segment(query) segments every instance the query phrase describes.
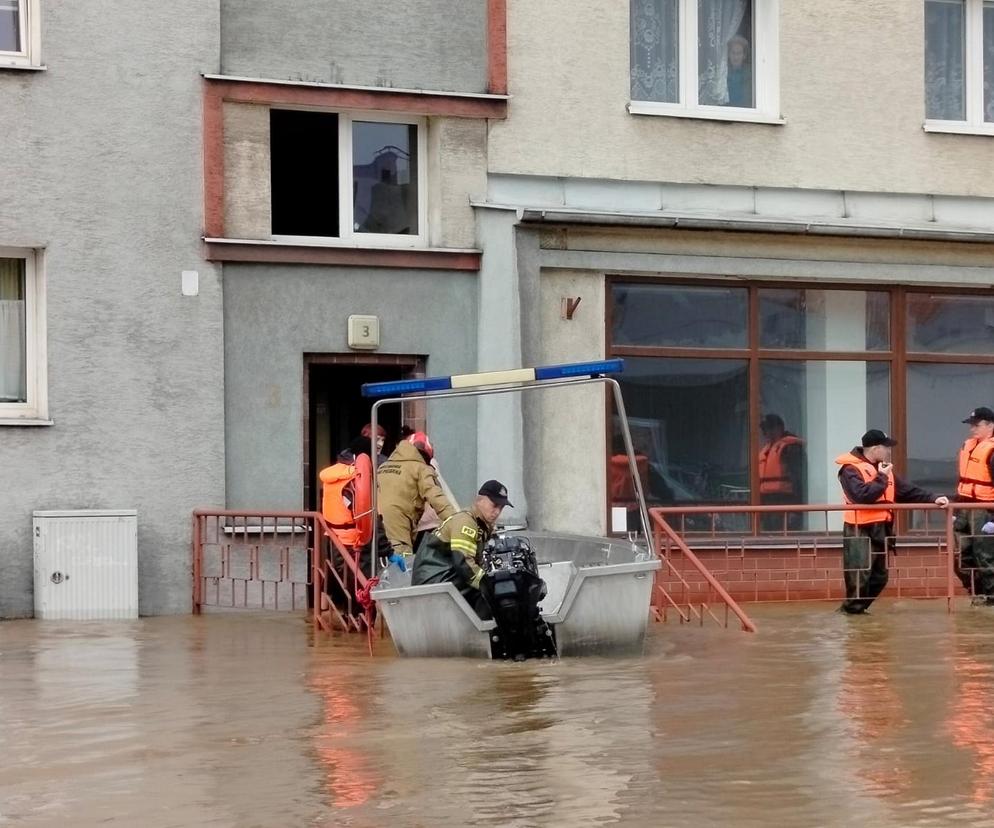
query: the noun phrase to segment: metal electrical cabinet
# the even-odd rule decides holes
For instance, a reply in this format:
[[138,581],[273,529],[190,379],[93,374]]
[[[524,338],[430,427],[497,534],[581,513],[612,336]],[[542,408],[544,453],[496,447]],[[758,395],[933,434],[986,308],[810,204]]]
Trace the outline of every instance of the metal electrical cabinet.
[[93,510],[89,511],[37,511],[33,513],[34,565],[34,605],[36,618],[81,620],[102,619],[129,619],[138,617],[137,548],[137,512],[133,510]]

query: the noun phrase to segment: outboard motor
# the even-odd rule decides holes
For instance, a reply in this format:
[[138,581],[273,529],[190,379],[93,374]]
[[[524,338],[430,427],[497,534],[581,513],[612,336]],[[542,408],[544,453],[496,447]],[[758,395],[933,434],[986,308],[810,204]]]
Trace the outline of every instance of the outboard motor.
[[496,537],[489,540],[483,551],[483,567],[485,573],[480,585],[481,592],[491,608],[497,628],[491,632],[491,650],[493,658],[520,661],[530,658],[555,657],[557,652],[553,630],[541,617],[539,603],[547,593],[546,585],[539,576],[536,558],[527,540],[519,537]]

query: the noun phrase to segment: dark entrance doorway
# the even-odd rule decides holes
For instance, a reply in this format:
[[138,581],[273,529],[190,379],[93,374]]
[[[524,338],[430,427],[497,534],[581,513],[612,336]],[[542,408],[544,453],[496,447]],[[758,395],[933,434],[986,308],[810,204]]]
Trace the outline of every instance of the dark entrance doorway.
[[[338,452],[358,436],[370,419],[371,401],[361,396],[361,387],[364,383],[390,381],[423,375],[424,358],[409,356],[357,355],[305,355],[304,492],[304,507],[311,510],[320,510],[320,487],[318,476],[320,470],[333,463]],[[395,445],[401,428],[403,415],[400,406],[381,407],[380,421],[388,433],[384,453],[389,454]]]

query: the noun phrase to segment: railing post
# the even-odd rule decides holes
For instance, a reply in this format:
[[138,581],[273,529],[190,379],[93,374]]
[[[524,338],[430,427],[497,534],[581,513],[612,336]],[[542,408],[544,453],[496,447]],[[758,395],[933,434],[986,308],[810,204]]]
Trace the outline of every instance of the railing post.
[[946,526],[947,564],[947,613],[953,612],[953,602],[955,590],[955,539],[953,510],[951,505],[945,508]]

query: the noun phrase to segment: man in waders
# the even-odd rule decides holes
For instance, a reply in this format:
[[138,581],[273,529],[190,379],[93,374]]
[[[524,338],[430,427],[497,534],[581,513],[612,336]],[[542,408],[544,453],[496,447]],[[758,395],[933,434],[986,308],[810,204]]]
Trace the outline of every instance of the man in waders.
[[843,561],[846,597],[839,610],[849,614],[864,614],[876,598],[888,582],[887,553],[894,549],[894,513],[885,506],[896,503],[935,503],[941,506],[948,506],[948,498],[934,495],[894,476],[890,450],[897,443],[882,431],[873,428],[863,435],[860,445],[835,460],[841,468],[838,475],[845,504],[881,504],[879,509],[851,510],[844,512],[843,543]]
[[970,435],[961,448],[958,460],[957,502],[990,503],[991,509],[960,510],[953,525],[959,540],[960,557],[957,566],[957,573],[965,588],[970,591],[976,604],[994,605],[994,508],[994,411],[986,407],[977,407],[962,422],[969,425]]

